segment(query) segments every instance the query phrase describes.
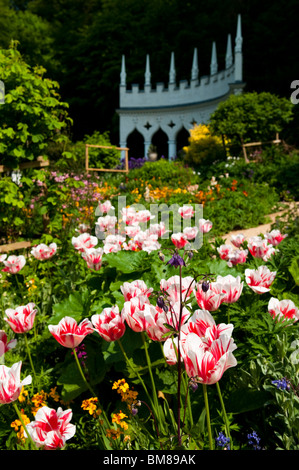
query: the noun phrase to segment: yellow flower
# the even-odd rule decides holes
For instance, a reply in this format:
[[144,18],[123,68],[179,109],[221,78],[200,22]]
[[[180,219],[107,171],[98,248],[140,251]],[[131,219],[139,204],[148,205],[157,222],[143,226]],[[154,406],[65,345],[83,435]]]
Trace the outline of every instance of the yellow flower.
[[[12,422],[10,426],[16,431],[18,431],[17,436],[19,442],[21,441],[25,441],[24,433],[24,429],[22,424],[20,420],[18,419],[16,419],[16,420]],[[30,420],[24,412],[25,411],[21,410],[21,416],[25,426],[30,423]]]
[[28,391],[23,388],[25,387],[22,387],[21,392],[18,398],[19,402],[22,403],[26,401],[26,397],[28,397]]
[[51,388],[51,390],[49,394],[49,398],[50,396],[54,401],[59,402],[60,396],[59,398],[59,394],[56,391],[57,387],[53,387],[55,388]]
[[31,410],[33,415],[35,415],[40,408],[47,405],[46,401],[48,394],[42,390],[40,392],[35,394],[32,398],[31,400],[34,405]]
[[113,428],[111,429],[107,429],[106,432],[106,436],[108,437],[112,437],[112,439],[117,440],[115,439],[119,438],[122,433],[123,432],[119,429],[115,429]]
[[113,384],[112,389],[117,389],[124,393],[129,389],[129,385],[126,383],[125,379],[121,379],[119,380]]
[[92,398],[84,400],[83,401],[81,407],[85,410],[89,412],[89,414],[94,416],[95,417],[99,414],[98,411],[101,412],[101,410],[97,410],[97,406],[96,403],[98,402],[98,398],[96,397],[92,397]]

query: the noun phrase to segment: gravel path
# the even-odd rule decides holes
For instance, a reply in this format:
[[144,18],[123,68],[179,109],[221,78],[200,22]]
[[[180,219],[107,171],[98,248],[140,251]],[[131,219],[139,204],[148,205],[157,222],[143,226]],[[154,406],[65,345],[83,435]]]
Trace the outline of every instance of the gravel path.
[[295,210],[297,215],[299,215],[299,202],[292,203],[286,203],[286,209],[269,215],[271,222],[266,224],[261,225],[248,229],[232,231],[227,234],[221,237],[226,241],[227,244],[231,244],[230,240],[231,236],[240,233],[244,235],[246,239],[253,236],[257,236],[261,234],[264,234],[271,231],[271,226],[275,221],[277,217],[281,218],[284,214],[285,216],[290,209]]

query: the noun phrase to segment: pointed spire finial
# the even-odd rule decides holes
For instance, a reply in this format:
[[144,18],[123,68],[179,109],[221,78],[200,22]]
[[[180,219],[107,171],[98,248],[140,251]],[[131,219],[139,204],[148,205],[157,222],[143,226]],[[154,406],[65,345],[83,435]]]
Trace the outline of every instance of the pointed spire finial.
[[242,52],[242,46],[243,38],[242,40],[241,22],[241,15],[239,14],[238,16],[237,29],[235,41],[235,52]]
[[126,78],[125,61],[125,55],[122,55],[122,61],[120,77],[120,85],[122,86],[126,86]]
[[217,43],[213,42],[212,49],[212,54],[210,68],[210,74],[213,75],[217,74],[218,70],[217,56],[216,49],[216,44]]
[[170,67],[169,74],[169,84],[174,84],[176,79],[175,61],[174,52],[172,52],[171,55]]
[[146,61],[145,78],[145,86],[149,86],[151,85],[151,81],[150,64],[150,59],[148,53],[146,56]]
[[198,78],[199,71],[198,66],[198,59],[197,48],[194,48],[193,60],[191,74],[191,80],[197,80]]
[[225,60],[226,68],[227,69],[231,67],[233,62],[232,49],[231,36],[229,33],[227,43],[226,56]]

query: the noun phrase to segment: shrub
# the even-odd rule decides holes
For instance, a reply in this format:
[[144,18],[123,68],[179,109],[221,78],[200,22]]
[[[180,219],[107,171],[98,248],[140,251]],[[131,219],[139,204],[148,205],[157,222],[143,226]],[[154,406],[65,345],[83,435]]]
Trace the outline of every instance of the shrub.
[[213,136],[208,125],[200,124],[201,125],[194,126],[194,128],[190,130],[189,145],[183,148],[184,154],[183,161],[192,166],[197,166],[201,164],[209,164],[215,161],[219,160],[223,160],[226,156],[225,148],[222,141],[222,138],[214,135]]

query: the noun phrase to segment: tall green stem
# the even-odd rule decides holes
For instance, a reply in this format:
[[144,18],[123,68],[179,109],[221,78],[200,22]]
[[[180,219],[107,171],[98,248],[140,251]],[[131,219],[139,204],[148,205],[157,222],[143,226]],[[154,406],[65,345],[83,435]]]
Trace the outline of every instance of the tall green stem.
[[209,444],[210,450],[213,450],[213,444],[211,426],[210,416],[208,398],[207,389],[207,385],[205,384],[203,384],[203,389],[204,399],[206,411],[207,426],[208,430]]
[[138,371],[139,370],[136,370],[132,363],[132,362],[128,357],[126,353],[120,340],[117,340],[117,342],[127,363],[133,372],[138,378],[143,387],[148,398],[151,404],[152,407],[153,405],[152,400],[150,395],[144,382]]
[[155,407],[157,416],[158,414],[159,416],[159,406],[157,396],[156,388],[154,380],[152,371],[151,362],[149,355],[147,346],[145,336],[143,332],[141,332],[141,335],[143,342],[145,350],[145,353],[149,371],[152,386],[153,394],[153,400]]
[[39,384],[38,383],[36,374],[32,359],[31,357],[30,350],[28,342],[27,336],[28,335],[24,334],[26,347],[28,356],[35,381],[35,385],[39,388]]
[[220,401],[224,418],[225,425],[226,429],[227,437],[229,437],[230,441],[230,447],[231,451],[233,449],[232,444],[233,446],[232,441],[230,433],[230,429],[229,422],[227,416],[225,407],[220,387],[219,382],[216,382],[216,385]]
[[15,402],[13,402],[13,405],[20,421],[24,429],[24,434],[25,432],[27,436],[34,448],[34,450],[38,450],[37,446],[36,445],[32,439],[29,433],[26,428],[26,426],[24,422],[21,414]]

